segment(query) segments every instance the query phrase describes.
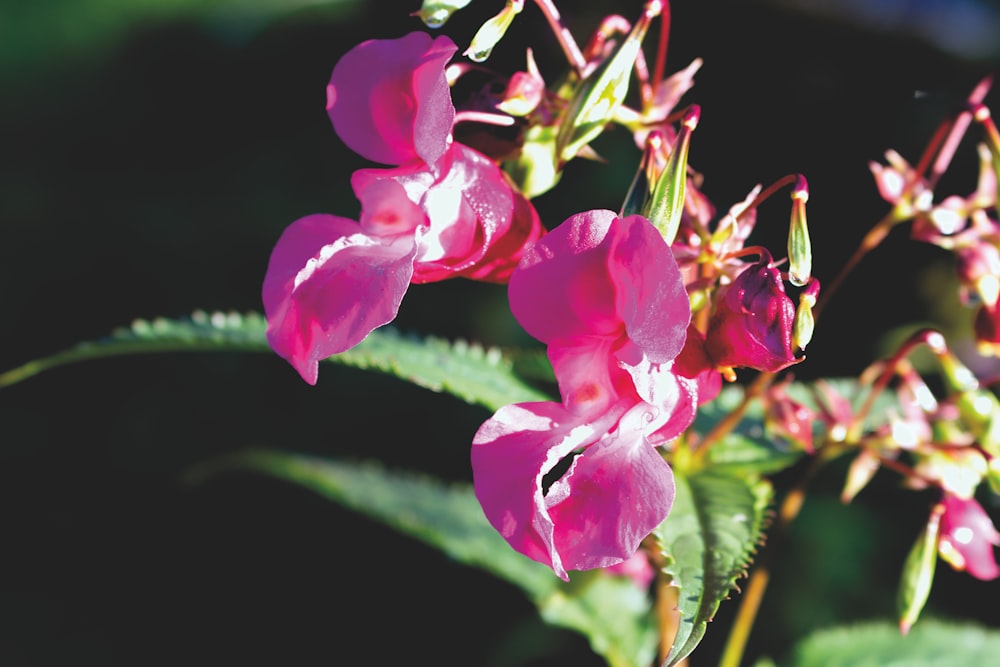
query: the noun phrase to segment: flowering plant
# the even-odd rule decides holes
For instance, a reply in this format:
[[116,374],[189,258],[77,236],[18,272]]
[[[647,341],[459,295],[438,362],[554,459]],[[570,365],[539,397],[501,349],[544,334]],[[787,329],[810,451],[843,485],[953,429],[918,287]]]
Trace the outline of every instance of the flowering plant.
[[[718,661],[725,667],[739,666],[777,559],[818,470],[836,467],[841,500],[849,505],[881,475],[901,480],[921,517],[898,561],[894,634],[874,625],[870,635],[814,638],[781,664],[810,665],[813,650],[847,661],[857,653],[917,656],[962,645],[968,663],[990,655],[1000,636],[985,632],[981,648],[968,646],[967,629],[921,622],[939,561],[980,581],[1000,578],[994,551],[1000,540],[989,511],[1000,491],[1000,402],[990,388],[995,379],[975,369],[1000,350],[1000,228],[997,210],[1000,138],[986,103],[992,80],[983,79],[944,121],[913,164],[894,151],[870,165],[876,191],[891,206],[833,276],[815,276],[807,214],[809,184],[802,173],[785,176],[719,208],[703,191],[709,179],[691,165],[703,109],[690,101],[700,61],[666,75],[670,4],[649,0],[636,17],[609,16],[581,48],[550,0],[533,3],[566,58],[560,71],[547,71],[528,49],[523,72],[492,71],[486,64],[525,9],[525,0],[509,0],[470,37],[462,55],[451,35],[437,34],[470,0],[425,0],[407,34],[358,42],[335,63],[326,91],[326,110],[335,133],[359,160],[349,184],[361,210],[355,218],[319,212],[292,221],[277,238],[262,280],[263,315],[196,314],[187,320],[157,320],[0,375],[2,387],[68,361],[163,349],[274,350],[309,385],[317,384],[324,361],[388,374],[489,410],[466,438],[470,477],[462,487],[297,452],[255,448],[199,465],[189,477],[204,482],[229,469],[254,470],[301,485],[412,535],[456,560],[496,575],[523,590],[547,622],[577,631],[611,665],[683,664],[717,628],[709,625],[724,604],[737,607]],[[796,380],[828,304],[861,261],[903,224],[913,239],[954,255],[955,301],[965,305],[977,355],[930,326],[910,327],[890,352],[851,378]],[[502,286],[525,345],[505,350],[404,336],[387,327],[404,311],[410,286],[455,278]],[[633,163],[613,165],[635,176],[611,208],[563,211],[550,220],[538,212],[545,193],[572,188],[572,163],[598,159],[611,130],[636,149]],[[940,183],[967,135],[978,139],[978,177],[971,195],[940,197]],[[785,247],[772,248],[756,238],[775,219],[767,207],[783,191],[789,196]],[[936,629],[921,644],[896,636],[922,633],[924,624]]]

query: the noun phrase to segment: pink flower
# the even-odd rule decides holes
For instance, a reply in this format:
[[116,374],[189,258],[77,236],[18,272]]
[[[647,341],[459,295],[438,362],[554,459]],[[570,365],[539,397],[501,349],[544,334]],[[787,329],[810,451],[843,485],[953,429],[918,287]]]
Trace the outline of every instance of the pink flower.
[[621,220],[609,211],[591,211],[574,216],[529,248],[511,278],[509,292],[512,311],[527,332],[547,344],[563,402],[524,403],[503,407],[479,429],[473,441],[472,460],[476,493],[489,520],[517,551],[550,566],[558,576],[568,580],[567,570],[607,567],[633,556],[640,542],[668,515],[674,492],[672,472],[655,447],[678,435],[692,422],[697,399],[695,382],[673,373],[673,361],[683,346],[691,313],[681,276],[668,246],[648,220],[634,215]]
[[454,113],[444,67],[457,48],[448,38],[412,33],[398,40],[370,40],[349,51],[335,67],[328,90],[328,111],[336,131],[349,146],[371,160],[398,165],[388,169],[361,169],[352,176],[352,186],[363,207],[359,222],[328,215],[308,215],[289,226],[271,254],[262,293],[271,347],[291,363],[309,384],[317,382],[318,361],[356,346],[374,329],[392,321],[410,283],[424,283],[458,277],[505,283],[519,260],[524,247],[545,232],[533,207],[510,183],[498,166],[480,153],[453,140],[451,130]]
[[709,355],[718,367],[747,367],[762,371],[775,372],[798,362],[792,349],[792,338],[795,315],[794,304],[785,292],[780,273],[772,264],[770,255],[763,253],[760,260],[749,265],[727,285],[721,288],[715,298],[716,308],[709,325],[707,335],[707,349]]
[[1000,546],[1000,536],[986,512],[978,502],[973,499],[966,499],[946,493],[942,502],[945,509],[941,519],[939,549],[940,555],[958,570],[964,570],[974,577],[983,580],[991,580],[1000,576],[1000,572],[994,556],[993,547]]

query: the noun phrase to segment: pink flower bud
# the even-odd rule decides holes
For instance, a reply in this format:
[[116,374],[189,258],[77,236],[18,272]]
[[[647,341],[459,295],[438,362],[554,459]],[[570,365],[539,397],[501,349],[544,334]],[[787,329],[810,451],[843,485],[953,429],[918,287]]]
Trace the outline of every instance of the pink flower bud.
[[716,295],[715,310],[707,331],[707,350],[718,367],[745,367],[763,371],[775,372],[798,362],[792,349],[793,330],[795,318],[795,306],[785,292],[780,273],[771,263],[770,255],[763,252],[760,260],[747,266],[731,283],[721,288]]

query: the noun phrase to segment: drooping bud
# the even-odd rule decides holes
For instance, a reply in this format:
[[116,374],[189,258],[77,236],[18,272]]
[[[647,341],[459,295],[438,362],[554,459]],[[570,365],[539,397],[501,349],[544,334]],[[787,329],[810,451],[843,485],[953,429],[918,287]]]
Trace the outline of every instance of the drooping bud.
[[792,348],[792,338],[796,309],[785,291],[780,272],[772,264],[770,254],[761,247],[759,261],[750,264],[727,285],[719,289],[715,296],[715,310],[707,330],[707,351],[718,367],[745,367],[763,371],[776,372],[798,362]]
[[793,331],[793,342],[798,349],[804,350],[813,336],[815,325],[813,310],[816,304],[820,286],[818,280],[810,279],[808,286],[800,294],[798,307],[796,313]]
[[811,244],[807,223],[806,212],[806,204],[809,194],[806,180],[803,175],[798,175],[791,197],[793,202],[787,245],[789,264],[788,276],[791,283],[799,287],[803,286],[809,281],[811,274],[812,257]]
[[614,116],[626,97],[633,68],[643,40],[653,18],[662,11],[662,3],[654,0],[647,3],[642,16],[627,36],[612,54],[580,83],[570,101],[560,122],[556,143],[558,159],[562,162],[567,162],[577,155],[582,148],[599,135]]
[[420,18],[428,28],[437,29],[444,25],[454,12],[467,6],[472,0],[424,0],[421,9],[414,14]]
[[657,228],[668,244],[672,243],[677,234],[683,212],[686,193],[688,155],[691,136],[698,123],[700,116],[700,106],[692,105],[684,115],[681,126],[666,166],[656,181],[644,214]]
[[489,58],[493,49],[503,37],[516,15],[522,11],[524,6],[524,0],[507,0],[505,7],[496,15],[482,25],[473,38],[469,46],[463,54],[475,62],[482,62]]
[[905,635],[917,620],[929,596],[933,580],[937,560],[938,546],[941,524],[941,518],[945,511],[943,504],[938,504],[933,509],[926,525],[908,555],[904,564],[897,596],[897,608],[901,633]]

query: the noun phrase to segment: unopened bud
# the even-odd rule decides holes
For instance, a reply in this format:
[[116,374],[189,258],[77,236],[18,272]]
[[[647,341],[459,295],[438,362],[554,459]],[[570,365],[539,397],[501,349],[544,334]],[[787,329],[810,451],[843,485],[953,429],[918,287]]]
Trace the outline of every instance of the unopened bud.
[[612,119],[627,95],[631,76],[643,40],[652,20],[663,8],[657,3],[649,3],[642,16],[612,55],[602,63],[582,81],[572,97],[560,122],[557,140],[557,154],[562,163],[571,160],[582,148],[599,135]]
[[908,555],[903,567],[897,598],[900,630],[905,635],[917,620],[929,596],[933,580],[937,560],[941,518],[945,510],[944,505],[938,504],[933,509],[926,525]]
[[793,342],[800,350],[804,350],[813,336],[815,325],[813,310],[816,304],[819,290],[819,281],[811,279],[808,286],[800,295],[793,330]]
[[644,213],[647,218],[655,225],[668,244],[672,243],[677,234],[684,207],[686,192],[688,155],[691,136],[698,123],[700,116],[700,106],[692,105],[685,114],[669,159],[662,173],[656,181]]
[[463,54],[475,62],[484,62],[491,54],[493,49],[503,37],[516,15],[522,11],[524,6],[524,0],[507,0],[506,5],[499,13],[482,25],[473,38],[469,46]]
[[798,174],[795,186],[791,195],[792,201],[792,210],[787,245],[789,261],[788,278],[793,285],[801,287],[809,281],[811,274],[812,257],[811,244],[807,223],[806,212],[806,204],[809,195],[807,182],[804,176]]
[[862,449],[858,456],[850,464],[841,496],[841,502],[848,505],[856,496],[872,479],[881,466],[879,458],[875,453],[868,449]]
[[415,13],[424,23],[428,28],[437,29],[444,25],[454,12],[467,6],[472,0],[424,0],[420,11]]

